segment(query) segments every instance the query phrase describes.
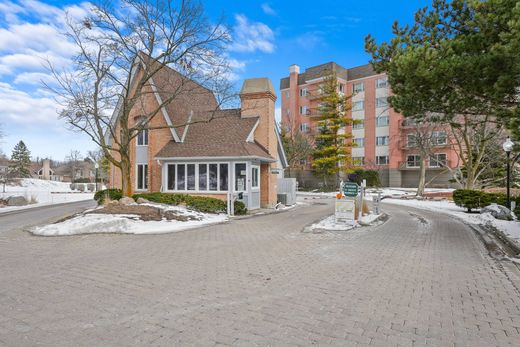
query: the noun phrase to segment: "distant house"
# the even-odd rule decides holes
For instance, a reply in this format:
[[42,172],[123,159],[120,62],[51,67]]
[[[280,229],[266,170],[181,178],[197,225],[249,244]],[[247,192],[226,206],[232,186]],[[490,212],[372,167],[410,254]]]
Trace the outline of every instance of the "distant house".
[[[134,140],[131,148],[132,192],[171,192],[214,197],[225,200],[229,193],[242,193],[237,194],[249,209],[272,206],[277,203],[277,180],[286,164],[280,139],[276,129],[274,112],[276,95],[270,79],[265,78],[245,79],[240,94],[241,108],[233,109],[218,109],[215,97],[211,91],[188,79],[169,67],[164,66],[154,76],[150,83],[156,92],[145,94],[143,102],[139,104],[149,111],[157,107],[162,95],[166,95],[179,86],[185,86],[186,92],[162,109],[162,114],[155,117],[149,125],[154,128],[176,124],[189,124],[185,126],[150,130],[144,129]],[[109,176],[113,186],[121,186],[121,171],[112,165]],[[129,120],[133,124],[138,121],[142,110],[134,109],[131,113]],[[157,63],[146,57],[141,58],[148,63]],[[144,62],[138,69],[146,68]],[[113,119],[117,119],[117,112]]]
[[65,182],[71,182],[79,180],[86,180],[94,182],[95,178],[95,171],[94,164],[89,158],[82,161],[78,161],[74,166],[69,163],[60,165],[53,168],[51,166],[51,160],[46,159],[33,170],[35,178],[46,180]]

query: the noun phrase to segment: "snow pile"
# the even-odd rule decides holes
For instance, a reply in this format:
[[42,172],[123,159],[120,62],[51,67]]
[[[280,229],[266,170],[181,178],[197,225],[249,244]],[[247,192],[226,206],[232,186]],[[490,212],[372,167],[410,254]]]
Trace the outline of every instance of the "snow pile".
[[362,216],[358,223],[357,221],[351,221],[353,223],[337,222],[334,214],[312,225],[306,229],[310,231],[315,230],[343,231],[352,230],[361,226],[377,225],[381,223],[380,219],[383,215],[375,214],[367,214],[369,215]]
[[456,205],[452,201],[444,200],[435,201],[433,200],[410,200],[390,199],[386,199],[382,202],[413,207],[441,213],[445,213],[456,217],[470,224],[477,225],[489,225],[501,231],[512,239],[518,243],[520,243],[520,222],[516,221],[508,221],[495,219],[490,213],[476,214],[465,213],[464,209]]
[[9,211],[29,208],[37,206],[49,205],[82,200],[92,200],[95,193],[83,193],[76,191],[72,191],[70,188],[70,183],[27,178],[19,180],[19,185],[6,185],[5,188],[6,192],[3,194],[3,186],[0,185],[0,199],[6,199],[11,196],[23,196],[29,201],[36,201],[36,203],[25,206],[0,207],[0,213]]
[[[140,220],[139,216],[130,214],[102,214],[93,212],[77,216],[59,223],[34,228],[30,230],[34,235],[49,236],[56,236],[97,233],[150,234],[171,233],[224,222],[228,220],[227,214],[209,214],[192,211],[180,206],[170,206],[160,205],[164,210],[174,211],[178,214],[183,216],[192,217],[193,220],[182,221],[176,220],[146,221]],[[151,206],[158,207],[159,205],[153,204],[143,204]]]

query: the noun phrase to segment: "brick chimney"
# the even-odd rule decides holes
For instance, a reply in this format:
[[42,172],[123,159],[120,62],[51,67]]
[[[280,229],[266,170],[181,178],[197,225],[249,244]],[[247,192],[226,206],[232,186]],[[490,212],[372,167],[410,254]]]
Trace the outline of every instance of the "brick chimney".
[[291,132],[293,136],[299,129],[300,121],[300,117],[298,105],[299,90],[298,83],[298,78],[300,71],[300,66],[294,64],[289,67],[290,77],[289,91],[290,95],[289,100],[289,106],[291,126]]
[[48,159],[44,159],[42,165],[42,179],[46,180],[50,180],[51,169],[50,168],[50,160]]
[[[259,123],[254,134],[255,141],[265,148],[273,159],[278,159],[278,145],[275,124],[275,107],[276,95],[271,81],[267,78],[255,78],[245,80],[240,92],[241,106],[241,117],[259,117]],[[277,176],[275,172],[277,165],[276,161],[273,163],[265,163],[261,165],[261,203],[262,207],[271,207],[275,205],[277,201]]]

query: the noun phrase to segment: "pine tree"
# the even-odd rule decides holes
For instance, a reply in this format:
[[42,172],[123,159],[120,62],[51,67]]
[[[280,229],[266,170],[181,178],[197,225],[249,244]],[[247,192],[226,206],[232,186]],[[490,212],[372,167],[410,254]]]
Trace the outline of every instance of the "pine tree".
[[315,136],[315,149],[313,153],[313,166],[317,174],[323,177],[325,183],[327,186],[327,177],[331,175],[335,175],[336,180],[335,184],[339,184],[340,176],[341,172],[350,172],[354,166],[352,161],[351,150],[353,145],[351,140],[352,136],[344,131],[345,126],[352,125],[352,118],[348,117],[347,112],[350,108],[350,97],[344,95],[338,91],[338,81],[335,72],[331,72],[326,76],[320,89],[321,95],[319,98],[320,105],[318,108],[319,122],[318,120],[319,134]]
[[24,142],[21,141],[17,144],[16,144],[13,150],[9,166],[9,171],[11,176],[22,178],[30,177],[30,167],[31,163],[30,156],[30,152]]

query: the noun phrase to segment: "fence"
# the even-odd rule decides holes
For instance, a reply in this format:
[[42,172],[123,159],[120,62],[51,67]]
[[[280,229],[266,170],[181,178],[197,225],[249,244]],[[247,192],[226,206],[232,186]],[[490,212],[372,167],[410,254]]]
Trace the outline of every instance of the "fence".
[[296,191],[297,183],[296,178],[282,178],[278,180],[278,193],[277,191],[279,201],[286,205],[294,205],[296,202]]

